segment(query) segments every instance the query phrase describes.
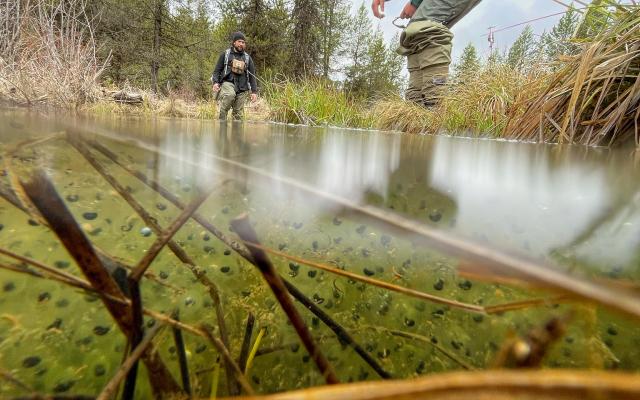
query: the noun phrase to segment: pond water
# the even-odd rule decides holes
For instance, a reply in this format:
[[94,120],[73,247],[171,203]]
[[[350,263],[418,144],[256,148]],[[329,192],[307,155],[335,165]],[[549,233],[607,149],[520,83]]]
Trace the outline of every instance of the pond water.
[[[220,124],[216,122],[172,119],[143,120],[118,118],[99,120],[4,110],[0,115],[1,186],[9,189],[13,177],[27,181],[36,167],[46,171],[61,197],[94,246],[129,265],[136,265],[158,237],[131,207],[65,138],[64,134],[77,134],[110,150],[125,165],[160,183],[187,205],[202,189],[215,188],[197,213],[236,241],[229,222],[247,212],[263,245],[289,255],[447,299],[482,307],[542,298],[550,300],[538,306],[487,315],[408,296],[271,254],[276,269],[342,326],[395,379],[447,371],[491,368],[513,338],[526,338],[552,320],[560,320],[566,332],[549,344],[542,366],[556,368],[640,370],[640,323],[637,319],[585,300],[559,301],[553,291],[528,288],[514,282],[500,281],[467,264],[462,275],[459,259],[440,252],[416,232],[410,234],[345,207],[346,202],[372,207],[436,232],[549,266],[564,274],[605,286],[637,289],[640,277],[640,158],[634,149],[606,149],[528,144],[447,137],[429,137],[329,128],[311,128],[270,124]],[[0,398],[37,392],[97,395],[117,371],[128,343],[98,297],[55,281],[0,268],[0,371],[30,388],[0,378]],[[325,382],[257,269],[192,219],[180,229],[173,239],[219,288],[233,357],[238,358],[249,312],[256,316],[252,341],[258,351],[245,376],[258,393],[270,393],[319,385]],[[181,321],[194,326],[216,325],[216,315],[209,292],[167,247],[152,263],[142,287],[143,306],[168,315],[178,309]],[[0,196],[0,248],[79,277],[83,274],[53,232]],[[380,379],[379,375],[315,316],[300,305],[299,311],[342,382]],[[205,338],[184,332],[193,392],[203,396],[229,394],[219,354]],[[181,210],[91,146],[90,153],[163,228],[169,227]],[[178,356],[170,330],[165,330],[155,341],[166,364],[179,382]],[[60,133],[49,141],[22,147],[8,155],[19,142]],[[143,367],[137,387],[139,399],[149,395]],[[26,267],[12,258],[0,255],[0,266]]]

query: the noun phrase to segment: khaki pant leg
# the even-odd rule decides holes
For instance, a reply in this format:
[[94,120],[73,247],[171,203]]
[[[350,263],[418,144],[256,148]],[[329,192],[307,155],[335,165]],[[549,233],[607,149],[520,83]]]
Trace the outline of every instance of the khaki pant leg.
[[[449,64],[438,64],[434,65],[428,65],[423,68],[418,67],[414,68],[409,67],[409,85],[406,91],[405,96],[406,100],[429,106],[435,105],[442,99],[446,85],[449,68]],[[413,60],[421,58],[421,54],[417,54],[408,56],[408,65],[411,66]]]
[[443,95],[451,61],[451,56],[452,44],[450,38],[450,33],[448,29],[438,23],[441,29],[433,34],[426,42],[428,45],[417,53],[408,55],[409,86],[406,92],[406,100],[413,101],[428,106],[432,106],[438,103],[441,99]]
[[440,103],[444,95],[449,69],[449,65],[436,65],[420,70],[420,78],[422,82],[421,92],[422,98],[422,103],[426,106],[432,106]]
[[229,82],[224,82],[220,89],[219,102],[220,100],[220,110],[219,119],[226,120],[228,112],[234,104],[236,98],[235,85]]
[[243,120],[244,114],[244,108],[246,104],[249,97],[249,91],[245,91],[237,94],[235,98],[233,105],[233,120]]
[[419,59],[418,55],[412,54],[407,57],[408,62],[407,66],[409,74],[409,83],[405,95],[406,100],[418,103],[422,103],[422,96],[421,92],[422,84],[422,75],[420,71]]

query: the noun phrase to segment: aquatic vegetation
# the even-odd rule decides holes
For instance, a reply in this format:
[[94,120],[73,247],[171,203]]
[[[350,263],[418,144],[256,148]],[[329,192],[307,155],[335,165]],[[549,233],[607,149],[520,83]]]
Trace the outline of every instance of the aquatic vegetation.
[[[5,171],[0,177],[0,276],[3,312],[0,322],[1,393],[12,397],[32,392],[107,396],[121,383],[139,397],[148,397],[153,390],[190,391],[196,396],[271,393],[323,385],[326,377],[313,365],[320,353],[338,381],[357,382],[505,366],[524,365],[564,370],[525,372],[490,372],[495,380],[477,371],[460,381],[452,375],[442,375],[444,392],[475,384],[474,391],[500,387],[499,379],[523,390],[554,398],[542,385],[542,378],[564,388],[569,377],[581,382],[577,390],[637,394],[637,384],[620,385],[631,376],[620,372],[583,372],[587,369],[639,370],[637,319],[610,311],[614,309],[638,317],[637,295],[610,284],[554,270],[451,237],[446,229],[455,223],[457,204],[448,194],[423,185],[424,170],[410,165],[395,171],[386,196],[368,193],[366,207],[247,162],[241,140],[257,141],[253,136],[205,137],[201,143],[213,140],[223,148],[236,139],[234,153],[198,153],[198,164],[181,158],[172,145],[164,149],[143,133],[137,142],[128,131],[126,137],[66,134],[28,141],[2,152]],[[293,302],[298,318],[290,323],[267,283],[277,275],[284,286],[273,286]],[[108,289],[96,287],[95,275],[87,274],[89,264],[104,265],[103,282],[112,281]],[[135,372],[134,364],[145,345],[159,358],[142,361],[150,367]],[[248,238],[235,217],[245,212],[251,216],[243,225],[254,233]],[[461,267],[459,256],[493,268]],[[271,279],[261,275],[259,258],[270,265]],[[78,256],[81,240],[92,261]],[[156,174],[158,165],[167,165],[170,173]],[[303,341],[314,342],[318,350],[309,352]],[[35,173],[45,166],[52,172],[46,177]],[[590,382],[596,375],[602,380],[598,389]],[[302,341],[296,332],[303,328],[309,333]],[[292,191],[286,196],[274,194],[285,187]],[[190,167],[208,179],[197,179]],[[416,141],[410,151],[422,152]],[[77,238],[70,247],[67,234]]]

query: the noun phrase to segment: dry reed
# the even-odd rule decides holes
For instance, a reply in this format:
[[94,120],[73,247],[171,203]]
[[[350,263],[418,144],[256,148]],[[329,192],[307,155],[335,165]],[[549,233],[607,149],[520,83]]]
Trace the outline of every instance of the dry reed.
[[[609,146],[634,139],[636,145],[640,145],[638,118],[640,114],[640,82],[637,77],[640,72],[640,8],[631,6],[625,7],[620,6],[612,17],[614,22],[584,45],[583,51],[575,56],[562,58],[560,67],[551,77],[546,79],[542,91],[533,90],[520,98],[513,110],[524,109],[523,113],[511,115],[505,131],[506,136],[522,140],[536,139],[541,142],[573,143]],[[531,84],[540,85],[539,81]]]
[[56,105],[75,106],[97,99],[99,92],[98,79],[104,70],[107,62],[97,60],[97,45],[94,39],[93,22],[86,12],[87,0],[61,0],[53,2],[43,0],[10,1],[0,14],[0,96],[16,102],[31,105],[40,102]]

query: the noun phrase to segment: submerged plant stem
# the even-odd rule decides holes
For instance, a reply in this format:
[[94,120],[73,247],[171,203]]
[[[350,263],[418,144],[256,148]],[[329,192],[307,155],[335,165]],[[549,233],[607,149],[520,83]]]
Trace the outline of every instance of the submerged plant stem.
[[441,346],[436,343],[433,343],[430,338],[420,335],[408,332],[398,330],[390,329],[384,327],[376,326],[368,326],[362,328],[386,332],[392,335],[408,339],[421,341],[422,342],[427,343],[459,366],[467,370],[476,370],[476,368],[468,363],[460,359],[456,356]]
[[251,312],[249,312],[245,328],[245,333],[242,344],[240,354],[238,360],[238,364],[241,370],[245,371],[246,376],[246,369],[249,352],[251,344],[251,337],[252,337],[255,320],[254,314]]
[[281,277],[276,272],[275,268],[267,256],[265,252],[250,244],[259,242],[257,236],[249,222],[247,214],[238,217],[231,222],[234,232],[236,232],[250,251],[255,265],[260,271],[295,329],[310,355],[328,384],[335,384],[339,382],[333,368],[314,341],[307,326],[295,307],[290,297]]
[[[104,168],[89,152],[82,141],[77,137],[68,137],[69,142],[120,195],[136,212],[151,229],[160,237],[163,231],[151,216],[126,190],[114,177],[107,172]],[[229,340],[224,319],[224,312],[222,308],[217,285],[206,276],[184,250],[173,241],[169,240],[167,244],[171,251],[188,267],[198,280],[202,284],[207,287],[215,308],[220,335],[226,348],[229,348]],[[231,366],[225,361],[227,372],[227,378],[233,381],[234,375],[231,370]],[[230,382],[229,386],[233,395],[240,393],[236,383]]]
[[244,374],[247,376],[250,370],[254,359],[257,353],[263,337],[266,332],[266,328],[261,328],[252,347],[247,359],[246,364],[244,368]]
[[[112,301],[105,296],[124,298],[122,293],[107,271],[94,251],[90,241],[86,238],[43,171],[37,171],[28,183],[20,183],[32,203],[46,220],[65,247],[72,255],[92,285],[100,295],[105,306],[116,321],[121,330],[127,335],[132,333],[132,322],[128,307]],[[164,395],[181,392],[179,388],[161,359],[153,352],[148,352],[143,359],[150,372],[149,376],[151,385],[157,395]]]
[[[377,361],[367,353],[343,327],[286,279],[282,278],[290,293],[311,312],[321,320],[334,332],[341,342],[349,344],[363,359],[369,365],[377,372],[380,377],[387,379],[392,376],[381,367]],[[185,205],[174,195],[158,183],[150,179],[144,174],[127,166],[112,152],[104,146],[92,140],[91,145],[109,159],[146,185],[151,188],[180,209],[184,209]],[[239,255],[252,264],[254,264],[253,258],[246,248],[228,237],[199,214],[193,213],[193,219]],[[160,154],[159,152],[152,150],[156,154]]]
[[127,375],[129,371],[137,362],[149,346],[156,335],[158,335],[165,325],[161,323],[159,323],[151,329],[137,346],[131,353],[128,358],[124,361],[116,373],[95,400],[108,400],[112,398],[121,382]]

